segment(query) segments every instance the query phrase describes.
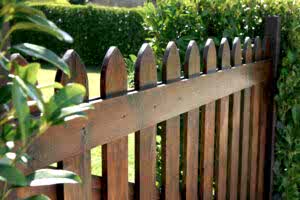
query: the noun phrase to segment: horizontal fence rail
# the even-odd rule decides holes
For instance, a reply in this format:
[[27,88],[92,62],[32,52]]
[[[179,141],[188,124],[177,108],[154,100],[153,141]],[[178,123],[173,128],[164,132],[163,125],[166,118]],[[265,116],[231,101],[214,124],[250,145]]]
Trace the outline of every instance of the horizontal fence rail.
[[[148,44],[144,44],[139,51],[135,65],[134,89],[127,91],[127,71],[124,58],[116,46],[109,49],[102,64],[99,90],[102,97],[90,100],[87,93],[85,101],[93,105],[94,109],[87,111],[87,119],[76,119],[63,125],[52,127],[32,144],[27,153],[32,159],[28,168],[23,170],[27,173],[57,163],[57,167],[77,172],[82,178],[84,184],[16,189],[13,198],[24,198],[32,194],[44,193],[55,199],[133,199],[214,199],[262,199],[266,196],[264,175],[268,173],[266,161],[268,149],[269,104],[271,95],[270,84],[273,80],[272,35],[261,40],[258,36],[253,40],[247,37],[242,45],[239,38],[234,38],[231,46],[225,37],[217,48],[212,39],[208,39],[203,50],[203,56],[200,55],[197,43],[193,40],[188,45],[184,62],[180,60],[179,52],[174,42],[168,43],[162,63],[162,82],[158,82],[157,65],[153,51]],[[57,71],[55,80],[65,85],[70,82],[80,83],[88,89],[88,79],[85,67],[75,50],[68,50],[63,58],[69,66],[72,75],[69,80],[61,71]],[[135,156],[135,183],[128,183],[128,136],[134,132]],[[91,149],[101,145],[102,151],[102,177],[91,176]],[[162,164],[162,185],[159,189],[156,184],[156,159],[160,153]],[[156,139],[158,123],[161,127],[161,152],[157,152]],[[18,54],[11,57],[24,66],[27,61]],[[200,66],[203,62],[203,71]]]

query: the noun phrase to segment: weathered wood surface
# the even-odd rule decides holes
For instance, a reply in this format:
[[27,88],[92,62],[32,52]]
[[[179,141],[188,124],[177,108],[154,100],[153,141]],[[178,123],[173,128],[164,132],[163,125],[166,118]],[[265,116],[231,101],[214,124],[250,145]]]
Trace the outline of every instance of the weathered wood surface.
[[[267,80],[270,72],[271,61],[266,60],[241,66],[229,70],[202,76],[199,74],[196,78],[184,79],[167,85],[163,84],[157,87],[138,92],[134,91],[115,98],[94,100],[90,103],[94,106],[94,110],[88,111],[88,121],[83,119],[79,119],[69,122],[65,125],[52,127],[32,145],[28,152],[33,159],[29,170],[36,169],[78,154],[82,151],[80,146],[81,140],[80,130],[84,127],[88,127],[89,133],[87,136],[87,150],[96,146],[105,144],[134,132],[179,115],[208,103],[259,83]],[[34,150],[39,148],[39,152]],[[68,148],[65,148],[67,144]]]
[[[190,200],[198,198],[198,163],[199,129],[199,107],[191,110],[183,114],[183,199],[187,199]],[[199,50],[197,45],[195,41],[191,41],[188,46],[185,61],[184,72],[184,76],[188,79],[196,75],[200,74],[200,63]],[[189,98],[190,95],[185,97]]]
[[[165,200],[180,200],[179,175],[179,165],[180,143],[180,116],[176,116],[167,120],[162,123],[162,160],[162,193],[161,197]],[[167,47],[164,57],[163,62],[163,73],[162,80],[164,84],[169,84],[176,81],[180,81],[180,60],[179,53],[176,46],[175,42],[170,42]]]
[[[204,200],[208,200],[212,199],[213,193],[213,182],[214,160],[214,148],[215,130],[216,104],[214,100],[205,105],[201,109],[202,113],[201,114],[201,122],[202,120],[201,129],[202,127],[200,143],[201,141],[200,160],[200,199]],[[217,67],[217,58],[216,49],[214,43],[212,39],[208,39],[205,45],[203,58],[204,60],[204,73],[207,74],[212,73],[216,73]]]
[[[237,187],[238,189],[239,173],[239,155],[240,149],[239,151],[240,145],[239,147],[240,142],[241,112],[241,90],[232,94],[230,98],[231,98],[230,113],[229,122],[228,151],[229,149],[228,158],[228,179],[227,184],[228,182],[227,191],[227,198],[231,200],[238,200],[238,192]],[[242,57],[241,44],[239,38],[235,38],[233,42],[231,58],[233,67],[239,67],[242,63]]]
[[[220,99],[216,103],[216,132],[215,139],[216,143],[215,156],[215,161],[216,195],[216,199],[221,200],[225,200],[226,198],[227,167],[228,155],[228,133],[229,123],[228,125],[229,119],[229,95]],[[223,38],[219,49],[218,57],[221,62],[218,67],[221,70],[225,70],[229,69],[231,65],[230,62],[231,59],[230,54],[230,49],[229,44],[226,38]]]
[[[135,133],[135,177],[136,199],[147,200],[155,199],[156,183],[156,124],[153,125],[140,130]],[[157,75],[155,58],[154,54],[152,50],[148,44],[144,44],[141,48],[139,52],[137,60],[135,66],[135,89],[139,91],[145,90],[157,86]]]
[[[260,108],[260,104],[261,96],[260,98],[261,90],[261,84],[257,84],[251,88],[251,118],[250,122],[252,123],[250,127],[250,132],[251,130],[250,137],[250,146],[249,167],[250,165],[249,172],[249,192],[250,200],[255,200],[257,196],[257,175],[258,157],[259,145],[258,147],[259,131],[259,120],[261,115]],[[262,54],[261,40],[258,36],[255,40],[254,45],[254,61],[258,61],[261,60]]]
[[[65,159],[61,164],[63,169],[72,171],[78,174],[82,179],[84,183],[76,185],[65,184],[63,188],[63,196],[64,200],[82,200],[80,199],[90,200],[92,199],[91,194],[91,155],[90,150],[86,150],[86,140],[87,130],[83,127],[79,132],[81,136],[81,154]],[[60,70],[58,70],[56,74],[55,81],[65,85],[69,83],[78,83],[83,85],[86,89],[86,94],[85,101],[89,100],[88,99],[88,79],[85,67],[82,63],[80,58],[78,54],[73,50],[69,50],[64,54],[63,60],[68,64],[71,74],[70,78]]]
[[[102,146],[102,171],[104,180],[103,185],[103,190],[102,190],[104,198],[108,200],[128,199],[128,139],[127,135],[114,140],[110,141]],[[104,59],[101,71],[101,97],[105,99],[111,98],[122,95],[126,94],[127,88],[127,73],[125,63],[123,57],[120,52],[116,47],[111,47],[107,53]],[[97,129],[98,134],[101,134],[103,128]],[[99,122],[102,120],[98,118],[94,118]]]
[[[249,148],[250,134],[251,104],[251,88],[249,87],[244,87],[247,88],[243,90],[243,95],[242,116],[242,123],[241,132],[240,143],[241,147],[240,164],[240,171],[239,178],[240,176],[239,189],[239,199],[243,200],[247,199],[248,192],[249,187],[248,189],[249,183],[248,185],[249,176],[248,178],[249,172]],[[251,63],[252,61],[252,51],[251,40],[248,36],[245,40],[243,51],[243,59],[244,63]]]

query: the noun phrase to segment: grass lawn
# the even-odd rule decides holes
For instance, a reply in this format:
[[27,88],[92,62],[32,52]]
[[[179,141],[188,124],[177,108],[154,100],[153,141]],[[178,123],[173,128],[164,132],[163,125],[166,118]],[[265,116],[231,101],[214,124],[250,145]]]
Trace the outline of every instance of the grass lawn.
[[[88,69],[89,89],[90,98],[100,97],[100,69],[98,70],[92,69]],[[128,140],[128,148],[129,150],[128,155],[128,159],[129,167],[128,165],[129,180],[130,182],[134,182],[134,134],[130,134]],[[92,160],[91,158],[92,166],[92,174],[97,175],[101,175],[102,173],[101,151],[101,147],[97,147],[93,149],[92,150],[91,154]],[[39,84],[48,84],[54,82],[55,77],[55,73],[56,71],[52,68],[47,68],[49,67],[42,69],[39,71],[39,79],[38,77]],[[47,98],[53,94],[53,89],[45,89],[44,92],[45,97]]]

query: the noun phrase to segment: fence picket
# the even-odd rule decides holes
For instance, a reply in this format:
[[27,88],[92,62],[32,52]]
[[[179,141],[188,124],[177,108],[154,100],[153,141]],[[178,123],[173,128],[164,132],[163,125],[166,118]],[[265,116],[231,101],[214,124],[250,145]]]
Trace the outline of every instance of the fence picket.
[[[258,138],[259,132],[260,102],[260,92],[261,88],[260,84],[258,84],[251,87],[251,117],[250,124],[251,122],[250,129],[250,153],[249,160],[250,164],[249,177],[249,192],[250,200],[255,200],[256,198],[257,190],[256,192],[257,184],[257,180],[258,148]],[[254,57],[255,61],[259,61],[261,59],[262,53],[261,46],[261,42],[259,37],[256,37],[254,44]]]
[[[162,123],[162,129],[163,127],[162,136],[162,179],[163,183],[162,194],[162,199],[167,200],[180,200],[179,181],[179,170],[180,138],[180,116],[176,116]],[[163,63],[163,69],[162,83],[168,84],[180,80],[180,59],[176,44],[173,42],[169,42],[164,56]]]
[[[227,163],[228,141],[228,128],[229,106],[229,96],[227,96],[217,100],[216,105],[217,110],[216,113],[216,136],[215,162],[216,190],[216,199],[221,200],[226,200],[226,191],[227,169]],[[222,38],[221,43],[219,50],[218,56],[221,61],[219,68],[221,70],[226,70],[230,68],[230,49],[229,44],[226,38]]]
[[[199,130],[199,108],[195,109],[183,114],[183,125],[184,145],[183,154],[184,164],[183,175],[184,179],[183,188],[183,199],[189,200],[198,198],[198,164]],[[184,74],[185,78],[191,78],[200,74],[200,60],[199,51],[196,41],[191,41],[188,46],[185,59]]]
[[[102,170],[104,182],[103,186],[103,191],[104,199],[113,200],[124,199],[124,200],[128,199],[128,137],[126,136],[121,138],[117,139],[110,143],[106,144],[102,146]],[[120,52],[116,47],[111,47],[108,51],[104,59],[101,71],[101,97],[105,99],[114,97],[122,95],[126,93],[127,89],[127,73],[123,57]]]
[[[215,112],[216,104],[214,100],[202,107],[202,125],[201,140],[200,138],[201,143],[200,168],[201,172],[200,177],[201,175],[200,189],[201,193],[200,199],[204,200],[208,200],[212,199],[213,172],[214,166],[214,147],[215,125]],[[217,68],[217,60],[216,49],[214,43],[212,39],[208,39],[205,45],[203,59],[204,57],[204,73],[206,74],[215,73]]]
[[[250,105],[251,89],[249,88],[245,88],[242,94],[243,102],[241,113],[242,111],[241,131],[242,133],[240,139],[241,150],[240,161],[240,183],[239,181],[240,191],[239,197],[238,199],[244,200],[247,198],[248,182],[248,166],[249,164],[248,159],[249,155],[249,150],[250,118]],[[252,51],[251,40],[248,36],[245,40],[243,50],[243,62],[246,63],[251,63],[252,61]]]
[[[79,200],[83,199],[90,200],[92,199],[91,180],[91,157],[90,150],[85,150],[86,142],[85,135],[87,130],[83,129],[81,131],[82,140],[81,143],[81,148],[83,149],[83,153],[73,157],[66,159],[58,165],[62,165],[63,169],[72,171],[78,174],[85,181],[80,185],[75,185],[65,184],[63,190],[65,200]],[[68,64],[71,74],[70,80],[61,70],[57,70],[55,81],[60,83],[63,85],[73,82],[82,84],[86,89],[87,93],[85,99],[87,102],[88,98],[88,79],[85,67],[81,61],[79,55],[73,50],[69,50],[63,55],[63,60]],[[72,139],[70,137],[70,142]]]
[[[135,132],[135,176],[136,199],[148,200],[155,199],[156,195],[156,177],[155,173],[156,165],[156,125]],[[154,87],[156,87],[157,83],[157,75],[155,57],[151,48],[148,44],[144,44],[139,51],[138,56],[135,67],[135,89],[140,91]],[[154,105],[154,111],[156,106]]]
[[[268,94],[267,83],[262,83],[261,95],[260,110],[260,118],[259,127],[260,125],[259,134],[259,151],[258,158],[257,187],[257,197],[255,197],[259,200],[263,200],[264,198],[264,172],[265,166],[264,168],[265,160],[266,140],[267,120],[267,116],[268,108],[267,110],[268,104]],[[269,58],[270,54],[270,42],[268,38],[264,38],[263,43],[263,49],[262,58],[265,59]]]
[[[239,148],[240,130],[241,108],[241,90],[232,94],[230,98],[231,98],[230,114],[229,121],[229,126],[228,147],[229,151],[228,156],[228,177],[227,181],[228,185],[227,194],[228,199],[232,200],[236,200],[238,192],[237,190],[238,186],[239,168]],[[240,39],[236,37],[233,42],[231,57],[233,67],[239,67],[242,63],[242,56]]]

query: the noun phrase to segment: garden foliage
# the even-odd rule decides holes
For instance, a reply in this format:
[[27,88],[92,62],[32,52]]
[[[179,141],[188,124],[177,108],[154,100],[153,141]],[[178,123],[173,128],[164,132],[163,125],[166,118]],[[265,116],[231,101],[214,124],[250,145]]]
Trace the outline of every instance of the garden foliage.
[[74,5],[70,6],[66,5],[46,4],[34,4],[34,7],[39,9],[44,12],[46,16],[71,35],[74,39],[74,43],[71,44],[61,43],[47,35],[39,34],[32,32],[18,32],[13,36],[12,43],[18,43],[24,41],[25,39],[29,42],[45,46],[45,47],[53,49],[58,54],[63,54],[66,50],[71,48],[76,50],[85,64],[89,66],[101,66],[104,57],[109,47],[117,45],[121,52],[127,56],[130,54],[137,54],[140,46],[145,40],[145,33],[142,25],[143,19],[140,13],[141,9],[114,8],[95,6],[90,6]]

